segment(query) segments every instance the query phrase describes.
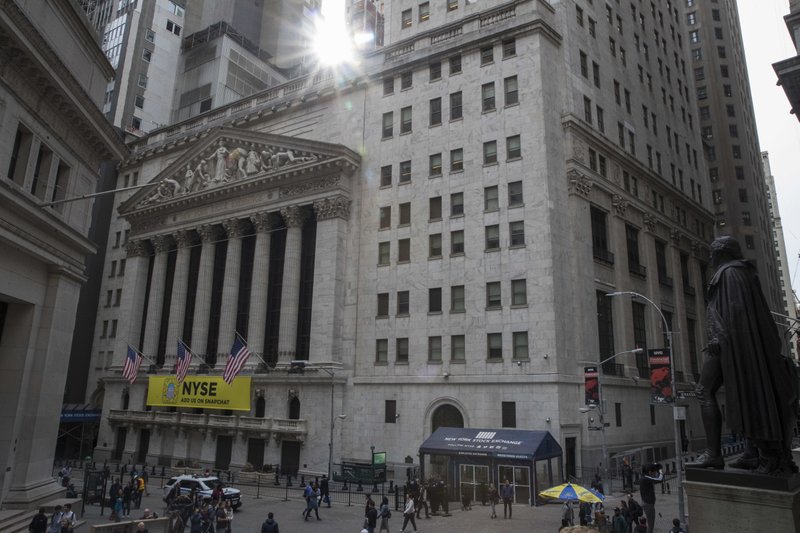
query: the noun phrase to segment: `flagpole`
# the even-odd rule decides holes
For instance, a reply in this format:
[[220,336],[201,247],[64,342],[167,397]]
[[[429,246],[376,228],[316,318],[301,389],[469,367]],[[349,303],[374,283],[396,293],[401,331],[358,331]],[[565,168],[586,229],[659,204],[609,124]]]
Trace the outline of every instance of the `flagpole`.
[[[270,367],[267,363],[261,356],[256,353],[251,351],[249,356],[255,356],[256,360],[257,359],[263,364],[267,367]],[[241,339],[243,341],[246,346],[247,342],[244,338],[239,332],[235,330],[235,335]]]
[[145,355],[137,349],[132,346],[133,345],[128,344],[133,350],[145,360],[149,361],[150,364],[158,366],[157,365],[157,363]]

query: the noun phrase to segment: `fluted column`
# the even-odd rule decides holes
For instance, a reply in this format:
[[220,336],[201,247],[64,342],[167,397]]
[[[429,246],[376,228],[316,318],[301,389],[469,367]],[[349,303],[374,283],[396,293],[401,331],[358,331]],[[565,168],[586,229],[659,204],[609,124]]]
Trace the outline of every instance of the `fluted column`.
[[291,206],[281,209],[281,214],[286,224],[287,228],[283,270],[278,348],[279,352],[279,359],[285,362],[295,358],[299,303],[301,250],[302,226],[306,216],[306,211],[299,206]]
[[313,362],[341,361],[340,344],[344,306],[346,239],[347,220],[350,213],[350,200],[344,196],[339,195],[314,201],[314,210],[317,220],[314,268],[309,360]]
[[251,291],[248,330],[248,343],[250,351],[263,357],[264,347],[266,314],[267,308],[269,262],[270,256],[271,232],[270,216],[266,213],[258,213],[249,217],[256,232],[256,236]]
[[114,364],[122,366],[127,353],[127,343],[140,350],[139,341],[141,332],[148,272],[150,248],[147,242],[142,240],[130,240],[126,246],[127,254],[125,280],[120,305],[117,339],[114,356]]
[[214,261],[215,241],[218,233],[214,225],[202,225],[196,229],[202,244],[200,263],[198,273],[192,333],[192,346],[194,351],[199,354],[205,354],[208,337],[208,331],[210,319],[210,314]]
[[155,360],[158,346],[164,299],[164,292],[167,268],[168,253],[172,243],[169,236],[164,235],[153,237],[152,242],[155,256],[151,279],[144,339],[142,351],[145,356]]
[[177,339],[182,338],[185,319],[189,274],[192,238],[190,232],[186,230],[179,230],[173,236],[177,246],[177,253],[172,290],[165,355],[165,367],[174,364],[176,353]]
[[234,338],[237,318],[242,244],[241,235],[244,228],[242,222],[237,219],[229,219],[222,223],[228,239],[228,243],[220,312],[218,352],[224,353],[231,348]]

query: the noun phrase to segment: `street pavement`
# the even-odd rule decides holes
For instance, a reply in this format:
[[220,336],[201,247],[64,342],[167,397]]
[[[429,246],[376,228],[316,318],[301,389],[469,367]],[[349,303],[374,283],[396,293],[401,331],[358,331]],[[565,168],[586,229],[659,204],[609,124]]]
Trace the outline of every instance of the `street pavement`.
[[[316,520],[312,512],[311,519],[304,521],[302,515],[305,505],[305,500],[294,499],[285,502],[282,498],[269,496],[243,496],[243,506],[235,513],[233,529],[236,533],[245,532],[259,533],[268,512],[273,512],[282,533],[360,533],[363,522],[363,494],[353,494],[352,505],[336,503],[329,509],[323,505],[319,512],[321,520]],[[473,505],[471,510],[464,511],[453,501],[449,517],[437,516],[417,520],[418,533],[446,532],[451,533],[462,533],[557,532],[560,526],[560,504],[555,503],[537,507],[519,505],[513,506],[513,518],[507,519],[502,518],[502,504],[497,506],[498,519],[490,519],[490,506]],[[661,494],[657,492],[656,512],[657,516],[655,533],[667,533],[671,527],[671,522],[678,514],[676,494]],[[165,508],[159,488],[155,487],[143,500],[141,509],[130,512],[132,520],[140,517],[144,508],[149,508],[164,517]],[[88,531],[88,525],[108,524],[109,509],[105,509],[104,516],[100,516],[100,507],[95,505],[86,507],[83,519],[87,521],[84,531]],[[398,533],[402,524],[402,512],[393,510],[390,522],[390,533]],[[606,507],[613,514],[613,507],[618,505],[623,494],[617,493],[606,498]],[[379,502],[380,498],[376,496],[372,498]],[[577,508],[574,515],[577,522]],[[410,524],[406,531],[411,531]]]

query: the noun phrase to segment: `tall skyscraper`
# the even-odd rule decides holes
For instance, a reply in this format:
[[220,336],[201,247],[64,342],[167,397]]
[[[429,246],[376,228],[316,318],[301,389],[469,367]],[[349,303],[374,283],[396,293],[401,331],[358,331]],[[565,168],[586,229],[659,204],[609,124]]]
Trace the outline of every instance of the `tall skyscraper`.
[[[703,296],[713,221],[710,189],[692,86],[686,24],[676,5],[643,8],[589,2],[424,2],[402,0],[384,4],[384,46],[337,70],[321,69],[145,136],[131,145],[132,157],[120,167],[120,183],[150,183],[142,191],[117,194],[108,255],[102,290],[122,289],[119,305],[98,307],[98,337],[92,352],[106,399],[95,458],[171,464],[174,458],[218,468],[279,464],[283,472],[326,471],[332,449],[338,457],[368,458],[371,446],[387,452],[391,476],[405,477],[405,457],[417,458],[420,444],[439,427],[539,429],[549,431],[560,446],[566,475],[580,475],[608,467],[601,436],[606,438],[613,469],[627,456],[660,459],[675,454],[672,409],[650,404],[648,348],[661,349],[673,338],[677,388],[688,388],[700,369],[705,324]],[[170,383],[178,337],[195,351],[197,364],[190,371],[201,379],[219,377],[236,332],[245,338],[253,355],[237,382],[245,402],[242,412],[185,406]],[[520,503],[530,503],[538,487],[561,478],[558,471],[505,457],[495,468],[470,458],[451,470],[437,456],[421,464],[459,490],[477,490],[480,480],[512,475]],[[604,431],[584,413],[584,366],[602,365]],[[156,362],[152,374],[128,383],[120,374],[128,343]],[[692,416],[678,427],[683,446],[702,440],[701,421]],[[340,424],[318,415],[333,402],[333,412],[349,414]],[[165,437],[164,427],[181,427],[179,438]],[[647,300],[612,294],[622,291],[643,294]]]
[[[777,262],[772,238],[771,221],[758,137],[737,7],[735,0],[724,0],[717,2],[701,2],[694,0],[681,0],[682,13],[687,25],[688,45],[691,55],[691,72],[699,113],[699,120],[712,188],[711,193],[716,222],[715,233],[735,235],[741,242],[744,256],[756,264],[767,301],[773,310],[782,309],[782,291],[779,284]],[[680,186],[694,186],[688,182]]]
[[790,112],[800,120],[800,0],[790,0],[790,12],[784,18],[788,30],[797,51],[795,56],[773,64],[773,68],[778,78],[778,82],[783,88],[786,94],[790,104]]

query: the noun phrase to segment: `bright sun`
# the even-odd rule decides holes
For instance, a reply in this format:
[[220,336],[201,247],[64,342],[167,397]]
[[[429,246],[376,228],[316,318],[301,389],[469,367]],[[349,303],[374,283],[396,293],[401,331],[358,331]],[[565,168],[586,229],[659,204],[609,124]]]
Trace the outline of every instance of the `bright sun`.
[[323,0],[321,11],[315,21],[315,34],[313,40],[313,48],[315,54],[322,64],[332,66],[347,62],[353,62],[355,55],[354,44],[345,20],[345,0]]

